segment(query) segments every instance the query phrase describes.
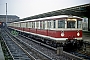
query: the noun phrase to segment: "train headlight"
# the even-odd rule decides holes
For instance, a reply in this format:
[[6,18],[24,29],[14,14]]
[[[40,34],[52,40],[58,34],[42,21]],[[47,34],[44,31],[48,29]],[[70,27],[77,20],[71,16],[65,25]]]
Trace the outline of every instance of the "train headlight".
[[80,33],[78,31],[77,36],[80,36]]
[[61,33],[62,38],[64,35],[64,33]]
[[63,38],[64,35],[64,31],[61,31],[61,35]]

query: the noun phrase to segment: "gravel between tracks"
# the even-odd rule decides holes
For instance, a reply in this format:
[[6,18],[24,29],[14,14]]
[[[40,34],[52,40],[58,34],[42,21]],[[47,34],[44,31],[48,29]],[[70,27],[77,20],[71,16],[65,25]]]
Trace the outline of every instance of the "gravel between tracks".
[[6,34],[3,30],[2,32],[4,40],[8,47],[12,55],[14,60],[31,60],[22,50],[22,49],[15,44]]
[[18,38],[27,43],[38,50],[49,56],[54,60],[70,60],[70,59],[66,57],[61,55],[57,55],[56,52],[57,51],[52,50],[41,45],[31,41],[32,40],[29,40],[20,36],[17,36]]

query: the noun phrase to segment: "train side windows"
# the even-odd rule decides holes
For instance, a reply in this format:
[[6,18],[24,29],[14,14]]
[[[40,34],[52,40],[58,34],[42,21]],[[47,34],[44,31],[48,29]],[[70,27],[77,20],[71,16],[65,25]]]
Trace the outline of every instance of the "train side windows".
[[28,25],[29,29],[31,26],[31,22],[29,22],[29,27]]
[[29,28],[29,22],[27,22],[27,28]]
[[32,22],[30,23],[31,25],[31,29],[32,27]]
[[21,27],[25,28],[26,27],[26,23],[24,22],[22,22],[21,25]]
[[51,27],[51,21],[47,21],[47,28],[50,29]]
[[33,22],[33,28],[35,28],[35,22]]
[[[40,21],[40,29],[45,29],[45,21]],[[38,27],[39,27],[39,26],[38,25]]]
[[65,20],[58,20],[58,28],[65,28]]
[[33,28],[35,28],[35,22],[33,22]]
[[28,28],[28,22],[26,22],[26,28]]
[[51,20],[49,23],[49,28],[51,28]]
[[45,21],[43,21],[43,29],[45,29]]
[[[22,28],[22,23],[20,23],[20,27]],[[13,26],[14,26],[14,25],[13,24]]]
[[20,21],[20,27],[22,27],[22,23]]
[[37,20],[36,25],[37,30],[39,27],[39,22]]
[[37,29],[37,25],[38,25],[36,21],[36,27]]
[[28,22],[28,28],[30,28],[30,22]]
[[28,22],[28,26],[30,29],[31,25],[30,27],[30,22]]
[[33,28],[33,22],[31,22],[31,28]]
[[24,22],[24,28],[26,28],[26,22]]
[[31,29],[32,27],[33,21],[32,23],[31,21]]
[[20,27],[20,22],[19,24],[18,22],[19,26],[17,27]]
[[49,21],[47,21],[47,28],[49,28]]
[[42,21],[40,21],[40,29],[42,29]]
[[56,28],[56,20],[53,20],[53,28]]
[[77,28],[82,28],[82,22],[83,21],[79,20],[77,22]]

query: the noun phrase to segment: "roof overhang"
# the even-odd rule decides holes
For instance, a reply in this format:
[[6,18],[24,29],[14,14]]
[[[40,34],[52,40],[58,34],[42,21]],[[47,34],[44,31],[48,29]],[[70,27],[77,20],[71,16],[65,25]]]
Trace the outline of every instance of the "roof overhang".
[[73,7],[63,9],[54,11],[41,14],[29,17],[22,19],[22,20],[35,19],[40,18],[53,16],[62,15],[72,15],[82,17],[90,17],[90,3],[86,4]]

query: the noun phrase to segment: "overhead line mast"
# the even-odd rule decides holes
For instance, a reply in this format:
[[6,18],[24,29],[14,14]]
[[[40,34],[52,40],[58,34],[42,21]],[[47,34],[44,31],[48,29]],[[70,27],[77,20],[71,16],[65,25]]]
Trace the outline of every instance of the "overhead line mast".
[[6,4],[6,27],[7,25],[7,2]]

